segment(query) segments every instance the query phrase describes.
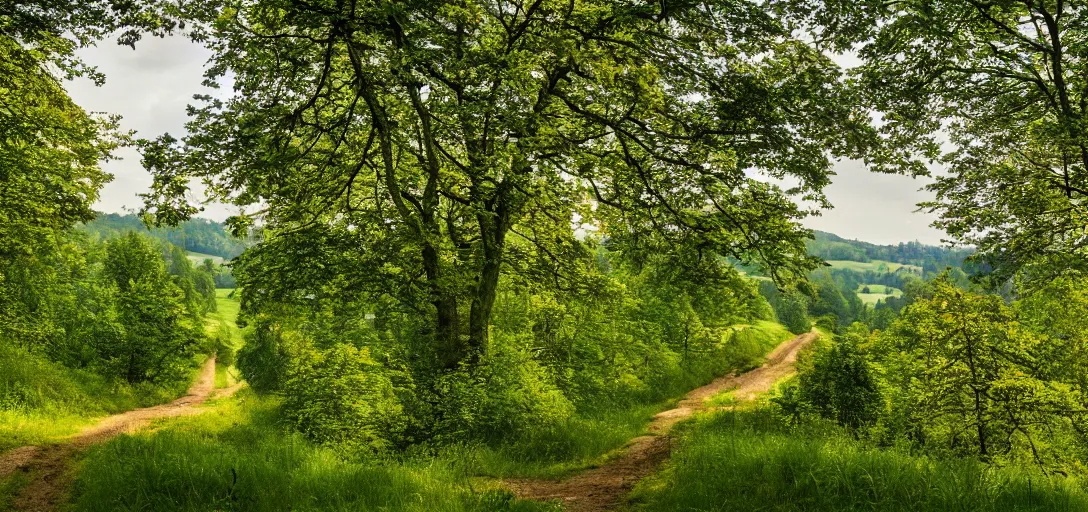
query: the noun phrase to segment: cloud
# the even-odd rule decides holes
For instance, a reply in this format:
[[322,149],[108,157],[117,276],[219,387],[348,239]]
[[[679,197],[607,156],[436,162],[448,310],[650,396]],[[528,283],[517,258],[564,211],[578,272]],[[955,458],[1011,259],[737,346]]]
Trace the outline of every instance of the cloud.
[[804,224],[810,228],[834,233],[842,237],[882,244],[893,244],[914,240],[933,245],[941,245],[941,239],[947,236],[943,231],[930,226],[937,216],[923,212],[917,212],[917,203],[934,199],[933,193],[919,190],[933,180],[926,178],[915,179],[906,176],[881,174],[868,171],[862,162],[848,160],[837,163],[834,169],[837,175],[832,178],[832,184],[824,190],[834,208],[823,212],[821,216],[807,219]]
[[[97,67],[107,78],[104,86],[96,87],[90,80],[78,79],[67,83],[66,88],[75,102],[87,110],[122,115],[122,129],[136,131],[136,137],[152,138],[167,132],[179,136],[185,133],[186,109],[194,94],[211,92],[201,85],[205,63],[211,55],[210,51],[182,36],[172,36],[164,38],[149,37],[139,41],[135,50],[104,40],[99,46],[81,49],[78,54],[87,63]],[[101,211],[114,212],[139,209],[142,204],[138,194],[147,191],[153,180],[141,164],[139,152],[131,147],[117,151],[118,160],[111,160],[103,165],[104,169],[114,175],[114,180],[103,188],[95,208]],[[210,205],[201,216],[223,220],[230,212],[223,205]]]

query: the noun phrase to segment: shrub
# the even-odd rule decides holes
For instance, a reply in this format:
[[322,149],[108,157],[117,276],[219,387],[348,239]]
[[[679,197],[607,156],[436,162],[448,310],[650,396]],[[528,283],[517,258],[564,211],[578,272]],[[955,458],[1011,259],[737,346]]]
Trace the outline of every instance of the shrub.
[[440,401],[437,408],[440,416],[437,427],[438,436],[446,441],[467,440],[472,439],[494,441],[526,435],[535,430],[555,428],[574,414],[574,406],[547,376],[546,371],[522,346],[514,337],[497,332],[493,337],[493,350],[474,368],[464,368],[448,374],[438,379],[436,387]]
[[816,352],[812,361],[812,366],[799,374],[796,398],[799,402],[824,418],[831,419],[852,430],[873,424],[878,418],[882,405],[881,394],[869,364],[859,346],[862,338],[856,334],[849,333],[830,345]]
[[260,394],[281,391],[292,360],[292,347],[302,344],[293,330],[284,329],[280,323],[261,318],[254,327],[245,333],[245,343],[237,355],[237,366],[250,387]]
[[402,407],[394,392],[393,386],[380,365],[371,358],[368,349],[359,349],[349,344],[339,344],[323,352],[312,351],[300,358],[299,365],[292,370],[290,378],[284,383],[284,409],[288,419],[298,431],[316,442],[379,451],[398,441],[406,423]]
[[214,348],[218,364],[225,366],[232,366],[235,362],[235,351],[230,342],[230,337],[228,332],[225,337],[222,332],[217,332],[214,339],[215,341],[215,346]]

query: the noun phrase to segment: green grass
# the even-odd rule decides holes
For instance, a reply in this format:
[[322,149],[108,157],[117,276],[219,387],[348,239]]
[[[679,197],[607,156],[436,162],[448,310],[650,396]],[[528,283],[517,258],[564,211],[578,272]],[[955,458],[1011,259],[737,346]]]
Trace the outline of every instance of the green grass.
[[22,472],[16,472],[6,478],[0,479],[0,510],[14,510],[14,502],[19,491],[29,483],[29,474]]
[[[79,511],[116,510],[327,510],[452,511],[555,510],[554,506],[514,502],[508,493],[495,489],[495,477],[558,477],[603,463],[614,456],[630,439],[645,433],[653,415],[672,406],[683,393],[710,380],[711,374],[688,375],[661,391],[674,395],[670,399],[583,412],[553,428],[533,432],[521,438],[495,445],[473,444],[438,447],[416,446],[406,453],[373,460],[358,460],[311,443],[283,428],[275,398],[258,398],[246,389],[237,398],[217,401],[204,416],[163,420],[155,431],[118,438],[90,453],[78,478],[73,509]],[[775,345],[793,336],[784,327],[772,322],[760,322],[746,327],[748,344],[738,361],[760,360]],[[235,484],[232,469],[239,475]]]
[[[237,325],[237,319],[240,308],[240,303],[237,297],[228,297],[234,289],[216,289],[216,311],[207,313],[205,320],[205,328],[208,335],[213,335],[220,329],[225,329],[229,334],[229,343],[235,352],[243,345],[242,331]],[[215,384],[218,389],[232,385],[240,380],[239,372],[231,365],[225,365],[217,360],[216,369],[216,379]]]
[[[903,293],[900,289],[884,285],[876,284],[859,285],[856,291],[860,299],[867,304],[874,305],[879,301],[886,299],[889,295],[886,291],[891,290],[890,296],[898,297],[902,297]],[[867,287],[871,293],[862,293],[862,290]]]
[[205,259],[210,259],[217,265],[224,263],[225,259],[219,256],[195,252],[191,251],[187,251],[186,256],[194,265],[202,264]]
[[884,264],[887,268],[886,272],[894,272],[901,267],[905,267],[914,272],[921,272],[921,267],[913,265],[908,265],[882,260],[872,260],[869,262],[862,262],[846,260],[828,260],[827,262],[831,267],[849,269],[862,272],[868,271],[879,272],[880,266]]
[[684,430],[673,451],[668,468],[639,485],[632,497],[638,511],[752,510],[769,511],[864,511],[915,512],[938,511],[1088,511],[1088,497],[1076,480],[1047,477],[1033,470],[1013,468],[996,469],[972,460],[940,460],[870,447],[832,427],[789,429],[766,409],[743,411],[726,411],[705,415],[682,426]]
[[15,447],[47,442],[74,433],[103,416],[167,401],[181,395],[189,385],[182,381],[168,388],[145,384],[133,386],[119,380],[109,379],[87,371],[69,369],[19,348],[0,344],[0,452]]
[[553,429],[536,432],[527,437],[495,446],[480,444],[444,447],[436,451],[437,458],[469,475],[479,477],[507,478],[511,477],[558,478],[581,470],[600,465],[617,455],[619,451],[630,439],[647,433],[647,428],[654,415],[673,406],[675,398],[651,404],[639,404],[623,409],[607,410],[576,416]]
[[89,452],[75,483],[72,511],[116,511],[135,510],[180,511],[234,510],[261,511],[301,510],[464,511],[531,511],[556,510],[554,506],[514,500],[509,492],[471,484],[464,466],[429,456],[406,457],[399,461],[346,458],[281,430],[275,400],[258,398],[245,389],[237,397],[212,404],[213,410],[199,416],[169,420],[156,431],[120,437]]
[[206,331],[210,334],[215,332],[219,325],[224,325],[230,331],[232,344],[235,349],[241,348],[242,342],[242,333],[236,322],[240,309],[240,300],[236,297],[227,297],[235,289],[218,288],[216,291],[216,307],[217,311],[206,314]]

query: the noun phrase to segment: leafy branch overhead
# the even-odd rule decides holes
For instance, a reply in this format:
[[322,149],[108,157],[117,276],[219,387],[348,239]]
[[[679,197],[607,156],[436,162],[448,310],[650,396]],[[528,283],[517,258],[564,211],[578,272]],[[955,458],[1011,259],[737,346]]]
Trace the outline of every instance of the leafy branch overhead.
[[921,206],[940,215],[934,226],[947,231],[953,241],[978,247],[980,259],[993,265],[1004,279],[1023,269],[1040,278],[1085,267],[1085,200],[1088,189],[1088,109],[1086,57],[1088,53],[1088,3],[1063,0],[963,0],[935,5],[930,1],[912,0],[897,2],[825,2],[820,15],[850,26],[864,64],[857,74],[862,91],[885,122],[881,129],[886,142],[905,158],[933,158],[945,169],[928,188],[936,197]]
[[[391,298],[408,308],[433,310],[434,329],[452,364],[483,349],[500,274],[532,268],[560,288],[578,289],[587,231],[637,262],[648,254],[685,250],[704,258],[730,257],[762,263],[776,279],[790,280],[816,265],[805,253],[797,197],[823,204],[832,156],[857,156],[871,138],[866,116],[858,114],[837,66],[819,51],[791,36],[792,16],[771,14],[759,2],[707,3],[633,3],[606,1],[295,2],[265,0],[249,2],[205,2],[192,36],[213,50],[208,83],[233,82],[234,92],[225,99],[206,97],[191,110],[190,136],[178,142],[168,136],[145,143],[145,164],[157,178],[147,198],[148,212],[168,223],[185,218],[196,210],[183,199],[193,177],[208,182],[215,198],[251,208],[268,229],[266,242],[242,263],[291,254],[298,264],[271,273],[263,266],[259,286],[246,289],[269,300],[329,293],[319,267],[339,261],[355,272],[329,271],[342,280],[336,291]],[[755,172],[797,183],[788,192],[752,177]]]

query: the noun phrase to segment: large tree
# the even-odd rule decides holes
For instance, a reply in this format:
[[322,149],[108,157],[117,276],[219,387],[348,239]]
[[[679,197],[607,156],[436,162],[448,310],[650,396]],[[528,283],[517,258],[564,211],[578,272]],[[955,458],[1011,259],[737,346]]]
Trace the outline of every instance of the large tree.
[[929,188],[937,198],[924,206],[940,214],[936,226],[946,230],[954,241],[978,246],[980,258],[994,265],[1003,278],[1028,267],[1035,276],[1051,275],[1051,271],[1086,267],[1088,202],[1088,3],[1066,0],[910,0],[894,2],[875,1],[853,2],[833,14],[845,15],[843,22],[865,20],[854,33],[864,62],[859,75],[872,105],[882,113],[884,135],[906,158],[931,159],[946,169]]
[[[145,165],[156,175],[147,210],[163,222],[175,222],[197,211],[186,199],[194,177],[208,184],[214,198],[245,207],[251,214],[234,218],[237,228],[258,219],[266,228],[264,243],[242,259],[240,274],[250,276],[245,300],[303,301],[346,292],[392,302],[429,318],[439,357],[449,367],[485,352],[492,310],[501,273],[522,271],[561,287],[574,286],[570,265],[583,256],[577,226],[593,231],[632,258],[681,246],[701,258],[728,256],[761,263],[777,278],[788,279],[812,268],[814,260],[806,256],[800,219],[807,213],[791,200],[800,197],[822,204],[833,155],[852,154],[867,138],[865,117],[854,110],[837,67],[817,49],[793,37],[793,19],[757,1],[624,2],[615,0],[511,1],[208,0],[199,7],[195,38],[213,50],[208,83],[233,82],[233,94],[204,100],[191,110],[190,136],[181,142],[166,136],[145,146]],[[758,172],[797,184],[788,191],[751,177]]]

